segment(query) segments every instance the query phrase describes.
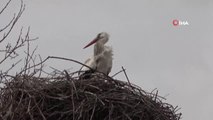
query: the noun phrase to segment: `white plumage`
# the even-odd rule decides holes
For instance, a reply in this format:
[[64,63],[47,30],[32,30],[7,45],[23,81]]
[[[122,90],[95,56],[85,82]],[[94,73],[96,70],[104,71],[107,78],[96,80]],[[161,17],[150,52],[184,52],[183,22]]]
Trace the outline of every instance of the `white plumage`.
[[[108,33],[104,32],[100,33],[99,33],[96,38],[83,48],[86,48],[90,46],[95,43],[94,50],[94,55],[85,61],[85,65],[86,65],[93,69],[103,73],[107,75],[111,72],[112,64],[112,59],[113,54],[112,47],[104,45],[108,42],[109,38],[109,37]],[[83,66],[82,71],[86,71],[91,70],[87,67]]]

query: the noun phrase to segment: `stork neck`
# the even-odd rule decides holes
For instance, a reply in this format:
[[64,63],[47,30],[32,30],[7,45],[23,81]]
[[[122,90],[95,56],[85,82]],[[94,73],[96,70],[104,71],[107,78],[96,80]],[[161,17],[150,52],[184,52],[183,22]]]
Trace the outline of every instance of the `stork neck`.
[[96,43],[94,47],[94,56],[95,56],[102,53],[104,49],[104,45],[100,43]]

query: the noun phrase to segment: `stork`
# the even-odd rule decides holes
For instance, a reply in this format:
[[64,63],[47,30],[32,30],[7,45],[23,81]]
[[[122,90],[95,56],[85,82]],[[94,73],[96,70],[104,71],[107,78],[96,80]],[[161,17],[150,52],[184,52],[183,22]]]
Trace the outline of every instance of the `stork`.
[[85,61],[85,65],[89,66],[91,68],[83,66],[84,67],[80,70],[85,71],[90,71],[90,69],[95,70],[99,72],[103,73],[107,75],[111,72],[112,64],[112,59],[113,54],[112,47],[104,45],[108,42],[109,38],[109,34],[105,32],[102,32],[98,34],[97,37],[84,47],[84,49],[94,44],[94,52],[93,56],[88,59]]

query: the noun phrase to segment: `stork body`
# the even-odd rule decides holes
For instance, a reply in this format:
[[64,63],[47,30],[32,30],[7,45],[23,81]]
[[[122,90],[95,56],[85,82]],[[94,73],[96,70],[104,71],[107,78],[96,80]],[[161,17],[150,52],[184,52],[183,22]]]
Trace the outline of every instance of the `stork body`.
[[85,71],[92,71],[89,69],[91,68],[96,71],[101,72],[107,75],[111,72],[112,64],[112,60],[113,52],[111,47],[104,45],[108,42],[109,38],[109,35],[105,32],[101,32],[103,33],[99,33],[96,38],[92,41],[86,46],[83,48],[86,48],[92,45],[92,44],[96,44],[94,46],[94,52],[93,56],[86,60],[85,65],[89,66],[90,68],[87,67],[83,66],[82,70]]

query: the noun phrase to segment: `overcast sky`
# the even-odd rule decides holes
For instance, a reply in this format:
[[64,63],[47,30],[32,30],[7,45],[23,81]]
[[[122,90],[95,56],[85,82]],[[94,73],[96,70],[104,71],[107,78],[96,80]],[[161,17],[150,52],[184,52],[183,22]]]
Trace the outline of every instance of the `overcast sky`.
[[[93,47],[86,49],[81,49],[100,32],[104,31],[110,33],[110,39],[107,44],[112,46],[114,50],[114,60],[111,75],[121,70],[121,66],[124,66],[127,70],[128,75],[132,83],[136,84],[147,91],[157,88],[161,96],[167,96],[166,102],[176,105],[182,108],[179,112],[183,113],[183,120],[208,120],[212,119],[213,110],[212,109],[213,93],[213,53],[213,1],[211,0],[24,0],[26,5],[26,9],[16,28],[18,30],[22,25],[26,30],[29,25],[31,28],[31,36],[40,38],[33,44],[38,46],[37,52],[43,57],[50,55],[65,57],[74,59],[83,62],[92,55]],[[12,17],[14,12],[18,10],[20,2],[13,0],[8,10],[4,15],[0,16],[0,23],[6,23]],[[61,61],[51,61],[48,64],[62,70],[71,68],[75,72],[79,67],[74,63]],[[173,26],[172,21],[175,19],[183,21],[187,21],[190,24],[186,26]],[[1,0],[0,7],[8,0]],[[122,74],[116,79],[124,79]]]

